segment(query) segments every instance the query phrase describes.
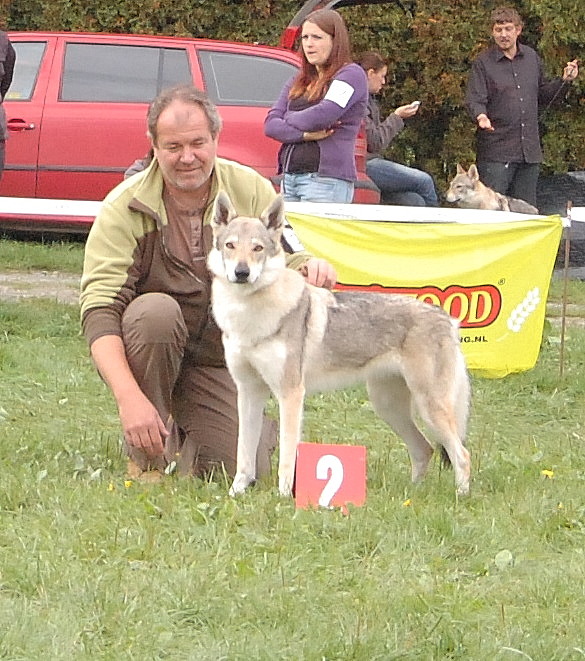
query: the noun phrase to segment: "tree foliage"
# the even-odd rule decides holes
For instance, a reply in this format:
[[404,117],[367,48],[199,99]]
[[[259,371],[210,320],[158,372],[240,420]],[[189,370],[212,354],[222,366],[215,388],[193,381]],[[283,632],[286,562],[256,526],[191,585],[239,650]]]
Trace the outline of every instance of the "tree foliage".
[[[474,160],[474,126],[462,106],[471,61],[489,42],[489,14],[495,6],[504,3],[473,0],[393,0],[386,3],[340,9],[349,27],[355,52],[366,50],[379,50],[389,61],[388,83],[381,99],[385,111],[416,99],[422,100],[421,110],[390,147],[390,158],[431,171],[440,183],[449,180],[457,162],[469,163]],[[177,0],[171,3],[160,0],[0,0],[6,27],[13,30],[68,30],[161,34],[277,44],[283,28],[302,5],[302,0]],[[581,0],[522,0],[508,3],[516,7],[526,20],[522,40],[537,49],[542,56],[547,76],[559,76],[567,60],[583,57],[583,26],[585,22],[585,3]],[[585,76],[584,72],[560,102],[542,112],[545,172],[557,172],[585,169],[585,102],[583,95]]]

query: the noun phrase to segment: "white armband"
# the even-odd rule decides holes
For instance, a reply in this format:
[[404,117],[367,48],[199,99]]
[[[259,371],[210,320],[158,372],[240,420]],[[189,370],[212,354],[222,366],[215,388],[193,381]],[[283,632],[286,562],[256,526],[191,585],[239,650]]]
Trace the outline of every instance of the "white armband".
[[339,80],[333,80],[323,100],[328,100],[334,102],[342,108],[346,107],[354,92],[354,88],[346,82]]

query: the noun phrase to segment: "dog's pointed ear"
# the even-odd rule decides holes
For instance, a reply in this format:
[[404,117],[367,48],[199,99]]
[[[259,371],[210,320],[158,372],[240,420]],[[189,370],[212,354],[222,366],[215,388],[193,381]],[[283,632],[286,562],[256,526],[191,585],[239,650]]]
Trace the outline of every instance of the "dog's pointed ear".
[[264,211],[261,215],[260,218],[266,227],[268,229],[276,231],[281,230],[284,226],[285,219],[284,208],[284,200],[282,195],[278,195],[273,201]]
[[462,164],[457,163],[457,173],[458,175],[462,174],[466,174],[466,173],[465,169],[460,165]]
[[469,169],[467,174],[472,180],[479,181],[479,174],[477,168],[475,164],[472,164]]
[[227,193],[221,190],[216,198],[214,212],[212,218],[212,226],[219,227],[223,225],[227,225],[231,220],[237,216],[236,212]]

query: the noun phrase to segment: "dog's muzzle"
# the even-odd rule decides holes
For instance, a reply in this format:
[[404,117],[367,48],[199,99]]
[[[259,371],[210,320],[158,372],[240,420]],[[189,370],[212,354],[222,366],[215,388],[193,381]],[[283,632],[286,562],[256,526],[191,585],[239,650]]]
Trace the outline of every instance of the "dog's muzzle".
[[234,270],[235,282],[238,283],[247,283],[250,275],[250,269],[246,263],[238,263]]

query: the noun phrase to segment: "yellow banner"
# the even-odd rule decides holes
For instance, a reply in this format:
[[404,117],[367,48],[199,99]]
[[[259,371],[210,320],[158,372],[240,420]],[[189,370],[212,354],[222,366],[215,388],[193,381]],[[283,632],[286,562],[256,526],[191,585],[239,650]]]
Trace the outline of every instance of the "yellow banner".
[[460,321],[462,346],[469,369],[481,376],[495,378],[534,368],[540,349],[549,285],[562,232],[560,216],[490,223],[398,222],[336,219],[287,211],[287,218],[306,250],[331,262],[337,270],[340,289],[372,290],[388,293],[404,293],[441,306]]

